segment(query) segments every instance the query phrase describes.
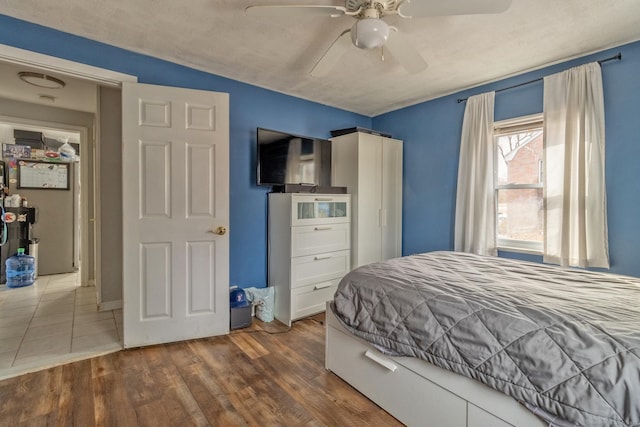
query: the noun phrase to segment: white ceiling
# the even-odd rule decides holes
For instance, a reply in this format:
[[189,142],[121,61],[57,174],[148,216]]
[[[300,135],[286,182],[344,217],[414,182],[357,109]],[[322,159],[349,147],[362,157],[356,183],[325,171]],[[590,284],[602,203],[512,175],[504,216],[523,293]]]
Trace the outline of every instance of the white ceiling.
[[[353,47],[334,70],[325,77],[310,77],[309,72],[336,37],[354,23],[351,17],[259,18],[246,16],[244,10],[247,5],[276,3],[344,5],[344,1],[318,0],[186,0],[3,0],[0,4],[0,13],[138,52],[143,53],[237,80],[366,115],[372,116],[532,69],[640,39],[640,0],[515,0],[507,12],[497,15],[476,15],[402,19],[396,16],[384,18],[391,25],[396,26],[422,55],[430,67],[419,74],[409,75],[389,56],[381,63],[379,51],[364,51]],[[445,0],[411,0],[415,2]]]

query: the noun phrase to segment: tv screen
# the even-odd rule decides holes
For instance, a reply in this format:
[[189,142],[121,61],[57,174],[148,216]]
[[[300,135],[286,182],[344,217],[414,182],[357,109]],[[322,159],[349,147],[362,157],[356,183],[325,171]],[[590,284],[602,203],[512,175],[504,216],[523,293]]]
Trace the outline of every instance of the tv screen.
[[322,139],[300,136],[279,131],[257,128],[257,184],[263,186],[281,186],[287,184],[299,184],[313,186],[330,186],[331,176],[331,141]]

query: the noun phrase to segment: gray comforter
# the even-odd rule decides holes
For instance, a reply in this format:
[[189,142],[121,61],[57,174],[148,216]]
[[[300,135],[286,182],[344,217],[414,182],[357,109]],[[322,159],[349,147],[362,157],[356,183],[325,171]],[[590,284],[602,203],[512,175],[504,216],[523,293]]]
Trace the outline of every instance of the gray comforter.
[[390,354],[416,357],[441,367],[478,380],[521,401],[572,423],[583,426],[640,426],[640,279],[477,255],[449,252],[434,252],[396,259],[361,267],[348,274],[341,282],[332,303],[332,310],[348,330]]

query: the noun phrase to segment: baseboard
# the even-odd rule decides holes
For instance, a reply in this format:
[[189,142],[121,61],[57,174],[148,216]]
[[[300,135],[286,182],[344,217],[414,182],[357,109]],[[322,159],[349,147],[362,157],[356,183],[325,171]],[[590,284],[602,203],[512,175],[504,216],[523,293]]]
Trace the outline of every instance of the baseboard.
[[98,304],[98,311],[106,311],[120,309],[123,307],[123,301],[121,300],[114,300],[116,301],[111,301],[103,302]]

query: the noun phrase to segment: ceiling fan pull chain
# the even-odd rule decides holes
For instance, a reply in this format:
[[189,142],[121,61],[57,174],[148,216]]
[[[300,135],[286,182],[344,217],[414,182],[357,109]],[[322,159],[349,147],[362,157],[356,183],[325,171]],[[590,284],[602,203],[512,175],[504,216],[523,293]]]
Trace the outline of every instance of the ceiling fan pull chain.
[[383,63],[385,59],[384,56],[384,46],[385,45],[381,46],[381,60]]

